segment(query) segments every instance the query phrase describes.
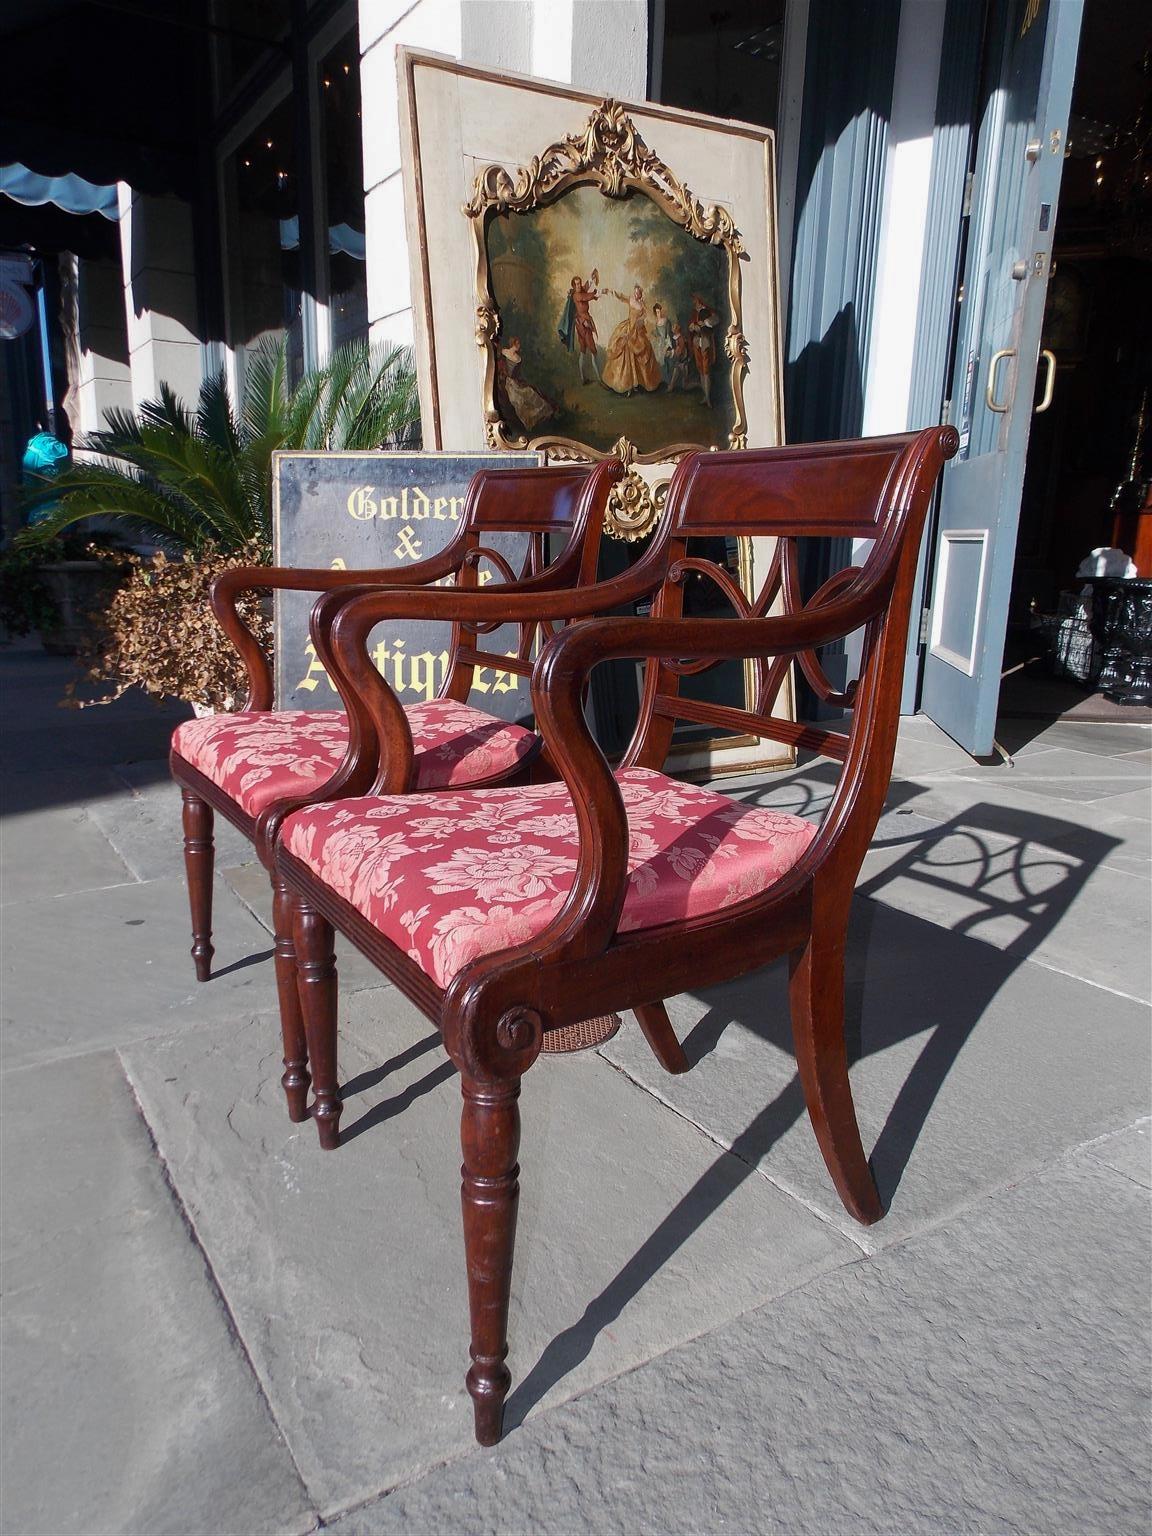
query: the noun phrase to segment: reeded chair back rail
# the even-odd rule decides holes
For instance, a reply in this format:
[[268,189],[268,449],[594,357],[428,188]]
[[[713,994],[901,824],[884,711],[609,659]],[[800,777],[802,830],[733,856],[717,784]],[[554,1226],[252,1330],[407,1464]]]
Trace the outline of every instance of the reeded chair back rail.
[[[845,1207],[862,1223],[877,1221],[883,1210],[862,1144],[849,1085],[843,1023],[844,951],[852,889],[887,793],[896,736],[904,648],[919,537],[935,482],[959,441],[952,427],[915,435],[750,452],[693,455],[677,468],[654,546],[632,572],[596,590],[596,601],[615,604],[657,590],[652,618],[605,617],[570,626],[548,641],[531,674],[538,728],[569,793],[577,824],[574,879],[560,907],[529,940],[473,958],[443,986],[281,841],[277,864],[296,897],[300,987],[310,1041],[333,1039],[331,933],[337,925],[438,1025],[462,1082],[463,1209],[472,1325],[471,1366],[467,1378],[481,1444],[498,1439],[510,1376],[504,1361],[517,1195],[520,1079],[541,1052],[544,1034],[596,1013],[633,1008],[658,1059],[672,1072],[689,1065],[667,1019],[665,998],[748,972],[785,953],[790,956],[790,1001],[799,1077],[820,1148]],[[647,661],[640,720],[622,766],[660,770],[677,720],[698,721],[789,741],[829,756],[844,766],[820,828],[785,873],[758,893],[691,917],[620,931],[629,873],[629,824],[619,784],[586,725],[582,700],[591,668],[615,657]],[[386,794],[399,786],[386,767],[397,726],[395,701],[367,659],[367,634],[381,617],[439,617],[488,622],[532,616],[534,599],[516,594],[435,592],[358,597],[336,614],[327,640],[340,659],[341,687],[359,735],[377,734],[380,766],[373,791]],[[728,577],[687,553],[691,537],[773,535],[780,541],[768,580],[751,604]],[[820,535],[872,540],[865,563],[836,575],[805,604],[800,595],[795,540]],[[755,663],[757,696],[746,711],[683,698],[679,680],[699,668],[742,657]],[[851,710],[848,730],[798,725],[772,713],[787,667],[794,659],[819,693]],[[863,630],[860,676],[838,695],[819,664],[821,646]],[[734,618],[682,618],[685,581],[714,580],[733,603]],[[572,594],[558,597],[551,618],[577,615]]]

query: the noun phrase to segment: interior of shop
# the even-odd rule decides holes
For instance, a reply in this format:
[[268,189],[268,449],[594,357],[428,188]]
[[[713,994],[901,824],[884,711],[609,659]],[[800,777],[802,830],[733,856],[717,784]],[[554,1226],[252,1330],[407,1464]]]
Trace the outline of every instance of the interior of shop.
[[[1152,577],[1152,148],[1152,25],[1146,5],[1131,0],[1103,0],[1087,0],[1078,56],[1042,344],[1055,360],[1049,407],[1033,414],[1018,538],[1001,697],[1001,715],[1021,717],[1064,715],[1077,719],[1147,718],[1148,705],[1118,701],[1126,691],[1100,685],[1100,639],[1093,635],[1082,567],[1095,550],[1120,549],[1144,581]],[[1043,362],[1037,376],[1037,406],[1043,406],[1049,380]],[[1112,556],[1108,571],[1128,565]],[[1152,588],[1144,605],[1152,610]]]

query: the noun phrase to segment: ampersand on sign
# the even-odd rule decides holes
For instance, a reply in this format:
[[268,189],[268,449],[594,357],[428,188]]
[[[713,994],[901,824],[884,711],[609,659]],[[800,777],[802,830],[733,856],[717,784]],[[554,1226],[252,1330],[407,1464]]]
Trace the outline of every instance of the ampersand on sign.
[[399,541],[393,552],[397,559],[409,558],[418,559],[421,548],[421,541],[417,539],[410,527],[403,527],[400,532]]

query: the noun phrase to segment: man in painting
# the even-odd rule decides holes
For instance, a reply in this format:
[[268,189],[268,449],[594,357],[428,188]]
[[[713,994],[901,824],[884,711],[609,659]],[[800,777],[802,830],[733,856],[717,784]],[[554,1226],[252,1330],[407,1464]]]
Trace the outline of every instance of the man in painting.
[[679,323],[673,323],[670,341],[671,353],[668,362],[668,376],[667,389],[671,391],[678,388],[682,390],[687,388],[689,380],[689,365],[690,361],[688,342]]
[[652,305],[653,321],[653,350],[660,366],[665,388],[670,387],[672,359],[672,344],[671,323],[660,303],[656,302]]
[[693,317],[689,324],[692,352],[701,384],[703,403],[710,407],[711,372],[716,358],[716,346],[715,331],[719,318],[715,310],[698,294],[692,294]]
[[543,394],[522,378],[522,354],[520,337],[516,336],[499,349],[497,361],[497,396],[507,413],[530,437],[542,423],[558,414],[557,407]]
[[654,391],[662,384],[662,374],[647,333],[645,322],[647,310],[641,285],[636,284],[630,297],[611,289],[613,296],[628,306],[628,314],[616,327],[608,343],[605,366],[601,377],[604,384],[618,394],[631,395],[639,390]]
[[599,381],[601,377],[598,365],[597,348],[597,330],[590,308],[591,303],[598,299],[598,270],[594,268],[587,283],[576,275],[572,279],[558,330],[560,341],[569,352],[576,351],[581,384],[590,383],[585,371],[585,360],[589,361],[595,378]]

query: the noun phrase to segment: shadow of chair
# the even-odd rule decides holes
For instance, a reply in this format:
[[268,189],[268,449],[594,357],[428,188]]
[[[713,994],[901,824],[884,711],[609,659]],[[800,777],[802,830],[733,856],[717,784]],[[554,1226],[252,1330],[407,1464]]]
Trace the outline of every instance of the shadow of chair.
[[[845,1023],[848,1037],[859,1042],[855,1057],[883,1052],[921,1033],[929,1003],[936,1020],[889,1109],[869,1160],[885,1208],[893,1199],[937,1097],[966,1042],[1005,983],[1067,917],[1092,874],[1117,845],[1117,839],[1038,813],[1009,812],[982,802],[926,830],[902,834],[891,826],[900,814],[911,814],[917,786],[893,783],[888,816],[872,847],[872,861],[885,860],[883,869],[861,879],[852,915],[846,971]],[[519,1424],[548,1391],[588,1357],[597,1337],[739,1186],[758,1172],[776,1143],[805,1115],[805,1101],[798,1075],[793,1074],[770,1102],[732,1139],[708,1132],[727,1146],[575,1322],[554,1338],[507,1400],[506,1423]],[[715,1051],[735,1025],[784,1053],[791,1052],[786,966],[778,961],[766,970],[696,995],[709,1004],[682,1044],[693,1067]],[[903,931],[898,946],[911,960],[889,984],[890,998],[871,996],[866,1036],[862,1030],[865,996],[876,984],[869,976],[874,922],[880,915]],[[938,899],[964,900],[971,908],[949,928],[882,903],[882,892],[901,879],[920,883]],[[748,793],[753,801],[817,809],[830,779],[825,764]],[[1014,937],[1004,934],[1008,923],[1019,928]]]

